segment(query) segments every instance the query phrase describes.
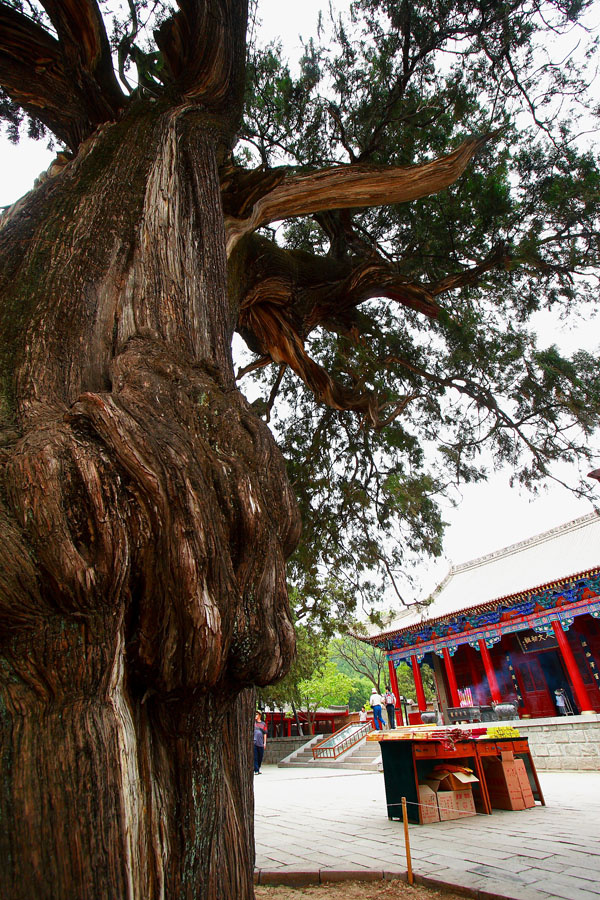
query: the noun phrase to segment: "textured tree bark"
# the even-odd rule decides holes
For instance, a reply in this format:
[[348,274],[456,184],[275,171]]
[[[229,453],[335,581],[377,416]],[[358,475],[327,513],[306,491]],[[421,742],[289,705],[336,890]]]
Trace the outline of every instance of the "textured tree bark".
[[13,900],[63,898],[252,898],[250,685],[267,683],[284,670],[294,645],[285,585],[284,561],[298,540],[299,520],[282,461],[269,432],[235,389],[229,346],[236,315],[227,296],[225,242],[217,168],[220,137],[214,121],[187,105],[165,110],[157,102],[94,134],[60,175],[41,186],[0,231],[1,336],[0,377],[0,736],[4,784],[0,801],[0,895]]

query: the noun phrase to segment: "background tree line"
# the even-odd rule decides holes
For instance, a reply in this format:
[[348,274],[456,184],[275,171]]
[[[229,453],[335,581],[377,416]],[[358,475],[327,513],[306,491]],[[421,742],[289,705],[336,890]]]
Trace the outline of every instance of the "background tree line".
[[[318,708],[348,704],[350,712],[359,711],[364,704],[370,710],[368,702],[373,687],[382,695],[389,682],[389,672],[386,657],[380,650],[349,635],[320,639],[300,628],[298,632],[298,652],[296,661],[287,676],[279,682],[257,692],[259,704],[278,709],[285,707],[290,715],[294,709],[308,712],[311,717]],[[410,666],[402,664],[396,670],[400,696],[415,701],[414,680]],[[433,672],[427,665],[421,669],[425,695],[428,700],[433,700],[435,695]]]

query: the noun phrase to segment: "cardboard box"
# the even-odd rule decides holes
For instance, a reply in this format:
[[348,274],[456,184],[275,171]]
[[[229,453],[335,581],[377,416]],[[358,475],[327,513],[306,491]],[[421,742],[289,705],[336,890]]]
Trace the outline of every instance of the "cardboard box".
[[532,790],[526,768],[525,763],[522,759],[516,759],[515,764],[525,807],[526,808],[531,808],[535,806],[535,802]]
[[439,821],[440,819],[436,792],[429,785],[420,784],[418,787],[420,810],[423,824],[427,824]]
[[[464,773],[445,773],[441,771],[434,777],[428,778],[422,786],[427,788],[436,796],[440,822],[476,814],[475,805],[470,783],[479,781],[475,776]],[[450,784],[458,785],[458,789],[451,789]]]
[[437,797],[440,821],[446,821],[476,814],[474,800],[471,788],[467,788],[459,791],[438,791],[436,795]]
[[491,808],[515,810],[525,809],[526,806],[517,765],[512,751],[505,751],[500,754],[500,758],[496,757],[487,757],[483,759],[483,763]]
[[441,779],[439,789],[443,791],[465,791],[470,784],[479,782],[475,775],[461,772],[450,772]]

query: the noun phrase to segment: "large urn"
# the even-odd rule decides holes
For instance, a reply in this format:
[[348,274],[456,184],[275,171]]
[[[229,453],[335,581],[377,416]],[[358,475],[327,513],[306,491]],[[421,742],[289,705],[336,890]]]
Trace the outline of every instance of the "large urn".
[[437,723],[437,713],[433,711],[426,711],[421,713],[421,718],[422,724],[426,725],[433,724]]
[[508,720],[517,719],[518,717],[517,704],[511,701],[503,701],[496,704],[494,708],[499,720]]

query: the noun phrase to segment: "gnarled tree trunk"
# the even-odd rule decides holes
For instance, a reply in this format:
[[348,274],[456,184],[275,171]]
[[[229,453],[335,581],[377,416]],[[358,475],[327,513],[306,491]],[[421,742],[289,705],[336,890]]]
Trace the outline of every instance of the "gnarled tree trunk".
[[[361,412],[378,428],[400,413],[415,395],[380,401],[357,384],[341,386],[307,355],[303,340],[318,325],[358,338],[356,306],[380,293],[434,319],[439,311],[435,298],[448,284],[413,285],[357,238],[346,219],[332,220],[332,257],[318,263],[253,236],[255,229],[279,218],[415,199],[456,181],[484,139],[471,138],[445,157],[401,170],[353,164],[313,172],[244,170],[229,155],[242,118],[247,0],[178,0],[155,33],[156,54],[137,53],[156,66],[130,97],[120,92],[99,0],[40,0],[40,18],[0,1],[0,87],[12,101],[52,131],[75,157],[13,210],[0,227],[0,749],[3,779],[0,795],[0,897],[9,899],[245,900],[252,896],[251,685],[268,683],[285,671],[294,647],[283,564],[299,537],[299,519],[280,455],[265,424],[257,419],[235,387],[229,346],[236,323],[263,357],[292,367],[323,403]],[[464,282],[498,262],[491,257],[462,278]]]
[[235,387],[229,348],[236,314],[227,296],[224,228],[217,171],[219,141],[215,123],[196,106],[165,107],[158,103],[138,108],[94,135],[61,174],[40,187],[0,231],[3,336],[0,471],[0,618],[2,638],[0,721],[4,789],[1,795],[0,895],[7,898],[241,898],[252,897],[251,695],[245,688],[274,679],[294,650],[283,564],[298,538],[299,521],[282,462],[268,429],[255,417]]

